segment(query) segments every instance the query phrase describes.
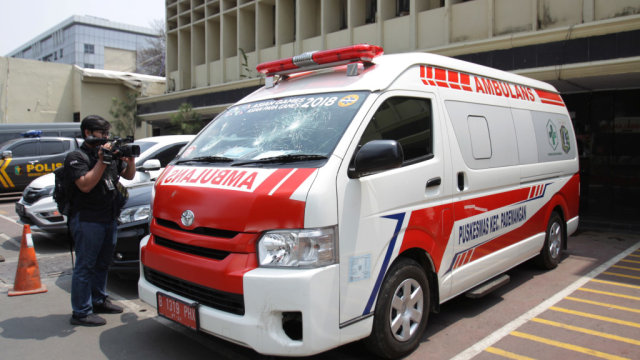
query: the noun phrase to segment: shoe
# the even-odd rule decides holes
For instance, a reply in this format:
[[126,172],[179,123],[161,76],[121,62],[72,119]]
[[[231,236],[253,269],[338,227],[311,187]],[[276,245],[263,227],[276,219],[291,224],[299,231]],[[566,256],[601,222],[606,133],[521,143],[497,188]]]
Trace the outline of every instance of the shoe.
[[113,314],[122,313],[124,309],[120,306],[113,304],[107,297],[104,302],[100,304],[93,304],[93,313]]
[[99,316],[92,313],[85,316],[80,316],[72,315],[70,320],[70,324],[74,325],[89,326],[101,326],[106,324],[106,320]]

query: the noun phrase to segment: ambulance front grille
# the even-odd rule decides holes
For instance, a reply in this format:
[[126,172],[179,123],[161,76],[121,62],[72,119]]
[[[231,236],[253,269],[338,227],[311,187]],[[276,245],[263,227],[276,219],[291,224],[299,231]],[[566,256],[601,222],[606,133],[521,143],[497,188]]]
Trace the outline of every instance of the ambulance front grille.
[[164,227],[176,230],[202,235],[229,239],[234,237],[239,234],[239,232],[221,229],[217,229],[205,227],[198,227],[194,229],[185,229],[180,226],[176,223],[172,221],[164,219],[159,218],[155,218],[157,224]]
[[228,256],[230,252],[197,246],[195,246],[181,243],[170,240],[162,237],[154,236],[154,240],[157,245],[161,246],[185,253],[208,258],[216,260],[222,260]]
[[144,275],[146,280],[159,288],[187,298],[197,302],[202,305],[238,315],[244,315],[245,310],[244,305],[244,299],[242,294],[231,293],[213,289],[179,279],[169,275],[156,271],[148,267],[144,267]]

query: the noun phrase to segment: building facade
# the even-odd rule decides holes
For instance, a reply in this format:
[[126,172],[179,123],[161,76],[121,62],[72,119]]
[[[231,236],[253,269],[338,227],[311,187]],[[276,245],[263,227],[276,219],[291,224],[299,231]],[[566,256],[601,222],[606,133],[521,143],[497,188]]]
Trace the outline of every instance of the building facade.
[[92,68],[119,71],[132,72],[136,71],[137,52],[150,46],[150,41],[158,37],[157,32],[152,29],[112,22],[105,19],[89,16],[72,16],[7,55],[9,57],[36,60],[74,65],[84,68]]
[[[114,108],[113,98],[127,102],[131,93],[143,96],[151,96],[163,94],[165,90],[165,78],[139,74],[97,69],[87,69],[73,65],[52,63],[5,57],[0,57],[0,120],[0,125],[7,124],[61,123],[80,122],[83,117],[92,114],[100,114],[113,124],[115,120],[110,111]],[[135,138],[151,136],[151,125],[146,125],[136,129]]]
[[167,51],[166,56],[167,93],[161,96],[138,99],[138,113],[153,126],[155,133],[162,133],[163,123],[185,102],[205,117],[212,117],[240,98],[263,84],[255,69],[258,63],[294,56],[308,51],[335,48],[360,43],[380,44],[386,53],[417,51],[437,53],[512,72],[551,83],[561,92],[571,114],[580,143],[582,182],[582,218],[609,224],[640,224],[636,216],[640,208],[640,148],[634,145],[640,142],[640,46],[640,0],[299,0],[166,0]]

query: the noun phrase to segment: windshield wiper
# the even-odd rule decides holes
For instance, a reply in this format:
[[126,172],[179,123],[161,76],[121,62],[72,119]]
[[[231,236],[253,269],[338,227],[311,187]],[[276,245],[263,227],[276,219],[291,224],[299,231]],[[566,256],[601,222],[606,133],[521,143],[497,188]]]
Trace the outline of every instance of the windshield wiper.
[[234,163],[230,166],[240,166],[250,164],[278,163],[285,163],[303,161],[321,160],[325,160],[328,158],[324,155],[310,154],[287,154],[273,157],[269,157],[260,159],[237,162]]
[[176,164],[180,164],[192,162],[203,162],[207,163],[226,162],[231,162],[235,160],[230,158],[219,156],[200,156],[202,157],[198,157],[189,159],[184,159],[176,161]]

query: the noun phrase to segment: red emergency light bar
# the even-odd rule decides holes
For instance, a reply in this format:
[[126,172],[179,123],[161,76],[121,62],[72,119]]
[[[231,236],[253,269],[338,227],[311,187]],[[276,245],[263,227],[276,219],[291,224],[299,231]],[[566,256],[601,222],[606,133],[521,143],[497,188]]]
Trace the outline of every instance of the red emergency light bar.
[[289,58],[259,64],[256,68],[258,72],[265,74],[267,76],[279,75],[308,70],[330,67],[358,61],[365,62],[369,62],[375,57],[383,54],[383,48],[379,46],[366,44],[359,44],[341,48],[328,50],[309,52]]

